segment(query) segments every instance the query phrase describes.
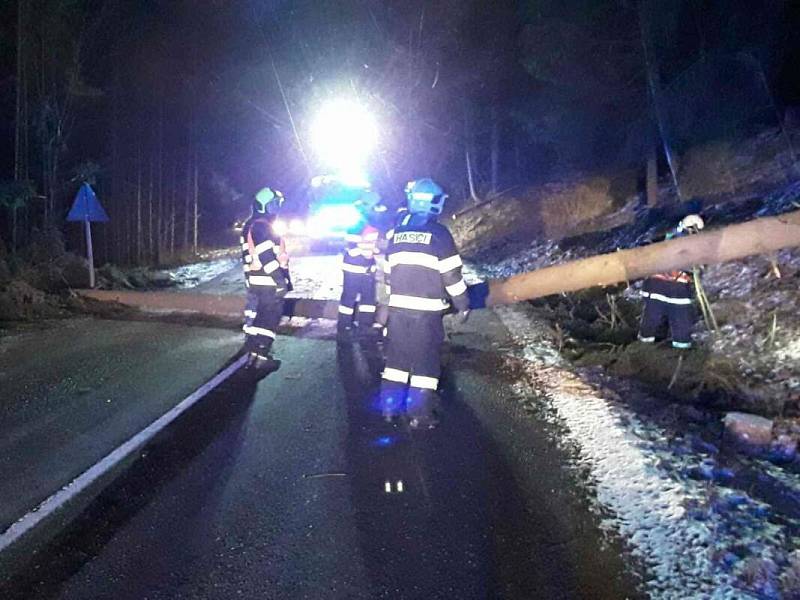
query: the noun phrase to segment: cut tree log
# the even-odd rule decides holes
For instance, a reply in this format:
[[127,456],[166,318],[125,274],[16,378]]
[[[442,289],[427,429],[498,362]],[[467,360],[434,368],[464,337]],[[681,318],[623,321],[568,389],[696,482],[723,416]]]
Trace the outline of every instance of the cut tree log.
[[[563,292],[572,292],[591,287],[611,285],[642,278],[656,273],[678,269],[688,269],[695,265],[719,263],[759,254],[767,254],[780,249],[800,246],[800,210],[774,217],[762,218],[713,231],[569,262],[510,277],[504,280],[494,280],[469,287],[471,309],[477,309],[523,301]],[[244,307],[244,296],[191,293],[80,290],[80,294],[97,300],[114,301],[150,312],[185,312],[240,318]],[[284,315],[314,318],[337,319],[338,301],[289,298],[284,303]]]
[[[179,292],[100,290],[78,290],[79,294],[84,297],[107,302],[115,302],[147,312],[154,313],[193,313],[219,317],[242,318],[245,300],[244,294],[238,295],[210,294],[186,292]],[[311,318],[337,319],[338,303],[334,301],[318,300],[298,298],[287,298],[284,302],[284,316],[299,316]]]
[[488,282],[488,295],[485,299],[485,306],[509,304],[564,292],[572,292],[591,287],[610,285],[642,278],[661,272],[679,269],[689,269],[694,265],[722,263],[752,255],[764,254],[785,248],[800,246],[800,210],[777,216],[758,219],[712,231],[565,263],[514,276],[507,279]]

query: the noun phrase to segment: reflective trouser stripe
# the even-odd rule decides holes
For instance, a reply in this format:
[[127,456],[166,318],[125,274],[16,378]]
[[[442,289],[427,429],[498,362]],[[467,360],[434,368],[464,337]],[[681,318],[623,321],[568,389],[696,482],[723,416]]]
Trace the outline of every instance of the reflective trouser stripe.
[[664,302],[667,303],[677,305],[687,305],[692,303],[692,298],[677,298],[665,296],[658,293],[642,292],[641,294],[643,297]]
[[427,298],[395,294],[391,294],[389,301],[389,306],[396,308],[405,308],[414,310],[429,311],[441,311],[447,308],[448,305],[440,298]]
[[462,279],[455,284],[450,285],[445,288],[450,295],[454,297],[466,292],[467,288],[466,282]]
[[643,342],[644,343],[651,343],[655,342],[655,336],[644,337],[640,336],[638,336],[639,341]]
[[369,270],[368,267],[352,265],[347,263],[342,263],[341,267],[343,271],[351,273],[360,274],[367,274]]
[[266,336],[274,339],[276,336],[275,332],[264,328],[250,325],[246,325],[242,328],[244,332],[249,335],[257,335]]
[[257,312],[253,310],[245,310],[244,312],[244,316],[247,317],[254,318],[257,316]]
[[388,367],[383,370],[382,378],[388,381],[404,384],[408,382],[410,374],[409,372]]
[[361,253],[359,249],[357,248],[347,249],[347,254],[352,257],[355,257],[360,255]]
[[691,342],[684,342],[672,341],[672,345],[674,348],[685,349],[691,348]]
[[251,286],[267,286],[276,287],[276,284],[272,277],[263,275],[249,275],[248,280]]
[[353,308],[345,306],[340,304],[338,308],[338,312],[341,314],[348,315],[353,315],[354,313],[355,312]]
[[367,305],[359,304],[358,308],[359,312],[370,313],[375,313],[376,311],[376,306],[374,305]]
[[438,384],[439,380],[436,378],[423,376],[413,375],[410,379],[410,386],[413,387],[431,390],[435,390],[438,388]]

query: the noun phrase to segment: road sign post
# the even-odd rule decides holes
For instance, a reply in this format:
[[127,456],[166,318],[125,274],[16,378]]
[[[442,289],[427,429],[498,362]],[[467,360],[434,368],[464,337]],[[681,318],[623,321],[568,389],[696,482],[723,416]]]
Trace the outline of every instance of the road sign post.
[[107,222],[109,218],[99,202],[94,191],[88,183],[83,183],[76,196],[74,202],[67,216],[67,221],[84,221],[84,230],[87,252],[87,257],[89,272],[89,288],[95,288],[95,277],[93,259],[93,252],[91,232],[91,222]]

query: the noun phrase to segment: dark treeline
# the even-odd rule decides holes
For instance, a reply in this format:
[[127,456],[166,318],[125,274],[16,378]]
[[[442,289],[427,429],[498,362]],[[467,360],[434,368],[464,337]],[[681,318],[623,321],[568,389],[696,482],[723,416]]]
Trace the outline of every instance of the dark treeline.
[[652,88],[665,89],[704,54],[745,51],[757,61],[778,107],[799,102],[796,74],[788,66],[798,59],[794,33],[798,9],[793,3],[769,0],[754,14],[749,2],[635,1],[596,2],[589,0],[406,0],[399,2],[312,0],[203,0],[8,0],[0,6],[0,205],[0,238],[12,249],[26,245],[35,231],[54,227],[65,232],[73,248],[79,244],[80,228],[64,225],[64,216],[81,181],[92,181],[112,221],[96,229],[99,260],[123,263],[157,263],[229,239],[230,225],[247,210],[245,198],[261,185],[275,185],[299,202],[309,176],[319,170],[308,129],[316,105],[330,96],[346,94],[357,97],[375,112],[381,124],[381,146],[370,167],[378,186],[392,202],[407,179],[429,174],[443,181],[457,200],[541,182],[572,172],[625,167],[642,168],[656,143]]

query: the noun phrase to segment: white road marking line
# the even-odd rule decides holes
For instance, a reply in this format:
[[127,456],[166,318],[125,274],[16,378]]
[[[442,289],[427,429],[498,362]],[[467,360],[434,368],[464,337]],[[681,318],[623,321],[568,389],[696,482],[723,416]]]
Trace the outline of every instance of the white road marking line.
[[0,536],[0,553],[6,550],[45,519],[55,513],[63,506],[128,457],[139,450],[156,435],[178,418],[182,414],[232,375],[247,362],[248,356],[244,355],[230,365],[144,429],[122,444],[71,482],[53,494],[9,527]]

